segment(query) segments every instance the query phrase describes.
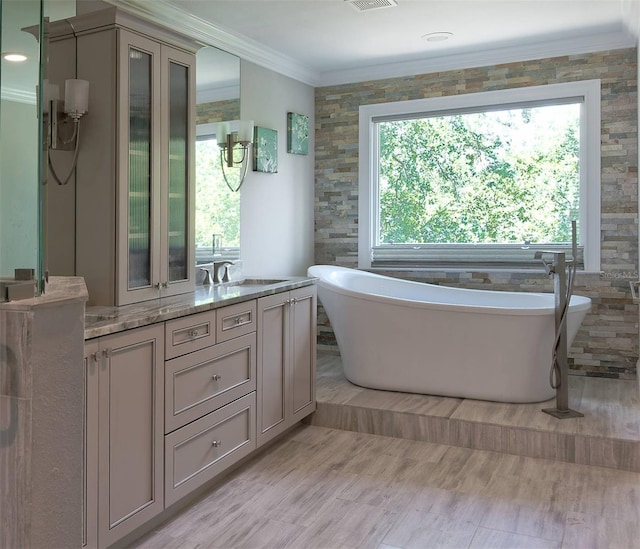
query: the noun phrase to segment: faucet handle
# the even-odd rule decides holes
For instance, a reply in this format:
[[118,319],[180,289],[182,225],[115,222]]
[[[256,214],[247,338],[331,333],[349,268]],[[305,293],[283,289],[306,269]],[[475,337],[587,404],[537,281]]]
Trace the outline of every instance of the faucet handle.
[[209,269],[203,268],[198,268],[199,271],[204,272],[203,286],[204,285],[210,285],[212,282],[211,277],[211,273]]

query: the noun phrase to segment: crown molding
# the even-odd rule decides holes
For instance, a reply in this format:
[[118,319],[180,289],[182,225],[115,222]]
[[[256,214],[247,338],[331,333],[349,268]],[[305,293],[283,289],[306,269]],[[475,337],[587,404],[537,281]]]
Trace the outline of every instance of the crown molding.
[[34,105],[36,104],[36,94],[33,92],[23,90],[16,88],[11,88],[4,86],[1,88],[1,92],[0,96],[2,100],[11,101],[19,103]]
[[588,36],[583,36],[559,39],[547,39],[528,44],[510,44],[480,51],[474,50],[408,61],[376,64],[323,72],[314,71],[292,58],[269,48],[249,38],[199,18],[163,0],[104,0],[109,3],[139,16],[187,35],[203,45],[211,45],[238,56],[243,59],[315,87],[345,84],[477,67],[618,49],[636,47],[640,33],[640,9],[636,0],[622,0],[621,9],[624,15],[625,25],[618,31],[595,31]]
[[226,86],[228,87],[204,89],[196,92],[196,102],[197,104],[223,101],[237,99],[240,97],[240,86],[238,85]]
[[119,7],[128,12],[191,37],[202,45],[214,46],[237,56],[244,60],[254,63],[311,86],[317,86],[319,82],[319,76],[317,72],[306,67],[294,59],[269,48],[247,37],[228,30],[193,15],[163,0],[106,0],[109,4]]
[[327,86],[353,83],[463,69],[563,56],[635,47],[637,43],[636,37],[626,30],[619,32],[604,32],[583,37],[556,40],[475,51],[447,55],[412,61],[374,65],[364,67],[324,72],[320,76],[320,86]]

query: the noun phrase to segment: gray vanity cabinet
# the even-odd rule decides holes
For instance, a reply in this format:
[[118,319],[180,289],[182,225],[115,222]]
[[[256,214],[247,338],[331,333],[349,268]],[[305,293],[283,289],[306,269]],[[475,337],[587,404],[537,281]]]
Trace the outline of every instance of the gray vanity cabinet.
[[282,433],[315,410],[316,328],[316,286],[312,285],[256,299],[252,299],[162,321],[149,325],[85,341],[85,426],[83,492],[83,547],[109,547],[253,453],[259,445]]
[[163,485],[163,447],[164,389],[163,376],[164,354],[164,330],[162,323],[88,341],[85,348],[86,379],[85,490],[84,538],[87,547],[107,547],[161,512],[164,508]]
[[98,339],[85,342],[84,353],[84,397],[83,406],[84,410],[83,451],[83,463],[82,508],[83,512],[82,521],[82,547],[93,549],[98,548],[98,438],[99,420],[98,400],[99,382],[98,378],[99,367],[103,363]]
[[71,19],[76,35],[69,34],[70,27],[65,21],[52,25],[51,56],[62,55],[69,51],[64,42],[77,41],[77,75],[50,75],[53,80],[64,86],[64,78],[76,77],[90,82],[89,111],[80,121],[80,148],[76,170],[75,241],[76,274],[85,278],[91,305],[122,305],[192,291],[195,284],[194,185],[195,107],[195,45],[187,39],[112,8]]
[[172,358],[165,363],[165,504],[169,506],[212,479],[256,448],[256,300],[236,304],[166,322],[167,356]]
[[258,299],[258,404],[258,446],[275,437],[315,410],[316,330],[316,287],[314,285]]

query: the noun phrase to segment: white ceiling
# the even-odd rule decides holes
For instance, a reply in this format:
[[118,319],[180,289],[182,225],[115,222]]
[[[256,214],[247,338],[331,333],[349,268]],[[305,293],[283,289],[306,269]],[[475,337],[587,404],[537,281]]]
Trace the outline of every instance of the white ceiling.
[[[640,0],[397,0],[398,7],[358,12],[346,0],[103,0],[78,0],[89,9],[104,7],[105,3],[117,5],[197,38],[204,44],[210,44],[311,85],[319,86],[439,71],[633,46],[640,26]],[[75,0],[46,0],[45,5],[52,20],[70,16],[74,10]],[[424,33],[449,31],[454,35],[447,41],[430,43],[422,39]],[[3,95],[11,84],[20,89],[18,73],[13,83],[8,66],[3,62]],[[22,0],[5,0],[4,16],[10,7],[22,5]],[[3,50],[18,48],[3,36]]]
[[[541,54],[551,51],[575,53],[579,50],[598,50],[633,45],[639,24],[637,0],[397,0],[397,7],[359,12],[346,0],[153,0],[154,11],[163,5],[174,7],[212,25],[238,41],[244,39],[263,55],[270,54],[304,68],[317,85],[351,80],[365,79],[367,75],[388,72],[391,77],[409,71],[417,65],[432,64],[438,71],[445,62],[474,64],[474,58],[483,59],[490,53],[505,58]],[[427,42],[421,37],[429,32],[453,32],[449,40],[442,42]],[[146,0],[124,0],[136,4]]]

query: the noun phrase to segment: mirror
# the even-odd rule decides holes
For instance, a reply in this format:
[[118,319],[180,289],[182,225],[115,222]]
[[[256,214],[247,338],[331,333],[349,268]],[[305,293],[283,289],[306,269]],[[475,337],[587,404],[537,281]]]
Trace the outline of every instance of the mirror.
[[[41,150],[42,90],[41,80],[46,78],[46,63],[40,63],[46,55],[46,41],[42,39],[42,21],[65,18],[75,14],[75,0],[24,0],[17,2],[0,1],[0,52],[20,52],[27,57],[22,61],[9,61],[3,55],[0,73],[1,92],[0,113],[0,277],[8,287],[17,285],[13,278],[34,278],[40,282],[46,267],[43,248],[46,220],[41,217],[46,209],[44,203],[46,199],[45,188],[40,184],[42,179],[42,160],[47,158]],[[27,269],[16,277],[15,269]],[[0,302],[5,297],[4,292],[0,292]]]
[[[2,65],[0,71],[1,92],[0,119],[0,277],[8,284],[14,280],[14,268],[33,269],[35,278],[39,278],[40,267],[39,208],[39,119],[38,104],[40,45],[38,39],[41,26],[41,0],[26,0],[22,2],[0,2]],[[24,59],[9,60],[6,56],[8,52],[23,54]]]
[[198,51],[196,58],[196,129],[197,137],[195,157],[196,221],[196,264],[210,263],[215,260],[234,260],[240,258],[240,193],[231,192],[224,181],[220,166],[220,153],[215,134],[218,122],[240,120],[240,60],[236,56],[214,47],[205,47]]

